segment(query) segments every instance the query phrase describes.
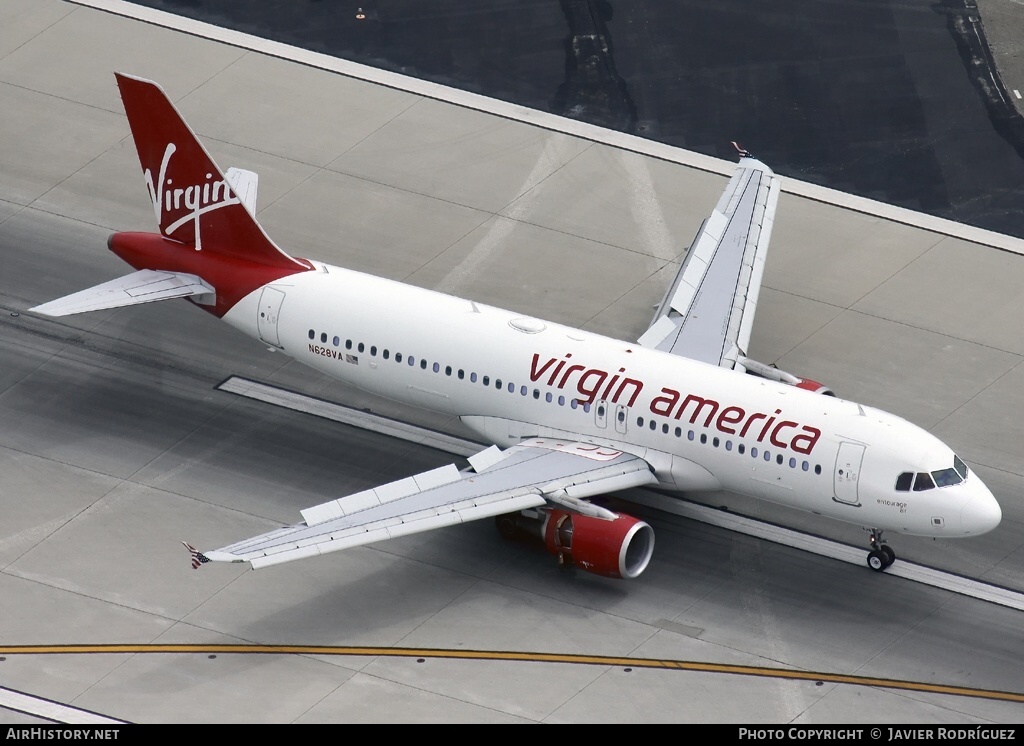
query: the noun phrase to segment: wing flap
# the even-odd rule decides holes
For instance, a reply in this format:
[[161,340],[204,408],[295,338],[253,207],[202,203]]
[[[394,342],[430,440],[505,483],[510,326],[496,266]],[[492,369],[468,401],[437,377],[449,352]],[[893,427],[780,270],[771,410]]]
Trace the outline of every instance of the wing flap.
[[302,511],[305,522],[278,529],[201,555],[211,561],[250,562],[253,569],[469,521],[545,505],[549,499],[558,504],[571,504],[574,499],[654,482],[654,475],[646,461],[630,454],[586,444],[534,439],[497,454],[488,449],[488,455],[471,459],[481,470],[458,471],[454,464],[341,498]]
[[145,269],[34,307],[30,311],[49,316],[57,317],[86,312],[141,304],[169,299],[196,296],[199,302],[213,303],[215,296],[215,289],[197,276],[191,274]]
[[456,481],[461,478],[458,470],[454,465],[450,464],[443,467],[348,496],[342,499],[335,500],[300,511],[307,526],[313,526],[395,500],[406,497]]

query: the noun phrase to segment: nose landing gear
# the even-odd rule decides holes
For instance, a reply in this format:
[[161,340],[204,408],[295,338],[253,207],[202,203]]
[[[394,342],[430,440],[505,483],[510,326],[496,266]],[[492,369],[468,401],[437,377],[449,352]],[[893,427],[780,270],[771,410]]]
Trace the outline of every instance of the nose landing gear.
[[896,559],[896,554],[889,545],[883,543],[882,534],[882,530],[876,529],[871,529],[871,534],[869,542],[872,549],[867,556],[867,563],[870,568],[877,572],[882,572],[894,563]]

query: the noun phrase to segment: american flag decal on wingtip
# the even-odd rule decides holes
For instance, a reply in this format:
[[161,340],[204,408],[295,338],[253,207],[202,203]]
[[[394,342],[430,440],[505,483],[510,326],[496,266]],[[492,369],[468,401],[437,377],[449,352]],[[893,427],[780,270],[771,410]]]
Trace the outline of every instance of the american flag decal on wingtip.
[[191,563],[193,569],[198,569],[203,564],[210,562],[210,560],[193,546],[185,542],[182,542],[191,555]]

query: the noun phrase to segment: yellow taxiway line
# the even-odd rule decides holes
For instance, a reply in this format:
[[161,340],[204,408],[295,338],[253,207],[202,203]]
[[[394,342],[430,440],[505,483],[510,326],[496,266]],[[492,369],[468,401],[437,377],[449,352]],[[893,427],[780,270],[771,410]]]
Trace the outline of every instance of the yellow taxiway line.
[[865,686],[1024,703],[1024,693],[1012,692],[863,676],[767,667],[735,665],[704,662],[610,656],[512,651],[458,650],[423,648],[229,644],[75,644],[69,645],[0,645],[0,656],[13,655],[143,654],[235,654],[393,657],[574,664],[715,673]]

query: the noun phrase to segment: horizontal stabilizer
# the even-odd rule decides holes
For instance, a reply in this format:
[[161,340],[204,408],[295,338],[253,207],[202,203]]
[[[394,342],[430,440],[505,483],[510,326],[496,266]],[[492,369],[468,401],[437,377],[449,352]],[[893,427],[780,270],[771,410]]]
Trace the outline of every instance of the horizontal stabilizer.
[[225,171],[225,178],[235,194],[251,215],[255,218],[258,181],[258,176],[255,172],[233,167]]
[[212,304],[215,300],[215,290],[196,275],[165,271],[141,270],[131,274],[34,307],[30,311],[49,316],[57,317],[86,312],[141,304],[174,298],[197,296],[197,303]]

